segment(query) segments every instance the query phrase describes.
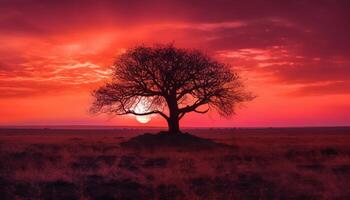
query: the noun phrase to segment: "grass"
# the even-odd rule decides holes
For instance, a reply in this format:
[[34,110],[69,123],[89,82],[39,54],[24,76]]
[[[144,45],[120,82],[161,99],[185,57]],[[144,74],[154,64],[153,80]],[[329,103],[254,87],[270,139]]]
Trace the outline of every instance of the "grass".
[[[349,129],[304,129],[220,129],[190,130],[194,135],[212,140],[203,140],[187,135],[187,143],[172,137],[171,142],[162,135],[149,140],[153,135],[139,136],[145,130],[88,130],[87,132],[70,130],[21,130],[0,130],[0,199],[160,199],[164,200],[229,199],[251,200],[262,199],[288,199],[292,200],[315,199],[350,199],[350,145]],[[129,139],[138,135],[135,139]]]

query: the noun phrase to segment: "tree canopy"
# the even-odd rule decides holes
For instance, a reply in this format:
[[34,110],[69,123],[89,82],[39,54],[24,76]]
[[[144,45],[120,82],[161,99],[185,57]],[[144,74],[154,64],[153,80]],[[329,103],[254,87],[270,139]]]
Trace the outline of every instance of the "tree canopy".
[[[113,67],[113,73],[110,81],[93,92],[94,101],[91,108],[92,113],[112,113],[118,115],[124,115],[128,114],[139,115],[143,115],[158,114],[167,120],[169,127],[169,132],[175,133],[180,132],[179,127],[179,120],[189,112],[205,113],[212,109],[217,111],[220,115],[228,117],[234,114],[236,106],[239,104],[253,99],[252,93],[247,92],[241,79],[229,64],[221,63],[200,51],[193,49],[176,48],[172,43],[167,45],[139,46],[129,49],[115,60]],[[137,112],[136,106],[142,103],[145,108],[145,112]]]

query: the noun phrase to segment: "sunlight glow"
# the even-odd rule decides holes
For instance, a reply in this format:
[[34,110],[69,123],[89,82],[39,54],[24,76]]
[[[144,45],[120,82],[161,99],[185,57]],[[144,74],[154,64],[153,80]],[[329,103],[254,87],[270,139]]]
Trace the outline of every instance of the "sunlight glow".
[[[143,113],[147,112],[148,108],[147,110],[147,104],[145,100],[141,100],[135,107],[135,112],[138,113]],[[147,115],[143,116],[136,116],[136,120],[139,122],[144,124],[149,122],[151,119],[151,115]]]

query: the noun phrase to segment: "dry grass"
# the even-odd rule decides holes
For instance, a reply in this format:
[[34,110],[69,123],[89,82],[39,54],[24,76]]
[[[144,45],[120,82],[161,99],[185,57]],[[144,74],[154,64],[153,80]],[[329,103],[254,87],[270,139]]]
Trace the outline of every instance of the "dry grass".
[[92,131],[72,130],[59,131],[45,130],[26,130],[18,131],[0,130],[0,199],[182,199],[194,200],[199,199],[247,199],[251,200],[262,199],[289,199],[293,200],[312,199],[350,199],[350,140],[349,129],[273,129],[247,130],[231,129],[189,130],[194,134],[201,137],[210,138],[218,142],[233,146],[233,148],[221,148],[195,149],[182,146],[168,148],[163,146],[149,149],[141,148],[123,148],[119,144],[140,133],[145,130],[96,130]]

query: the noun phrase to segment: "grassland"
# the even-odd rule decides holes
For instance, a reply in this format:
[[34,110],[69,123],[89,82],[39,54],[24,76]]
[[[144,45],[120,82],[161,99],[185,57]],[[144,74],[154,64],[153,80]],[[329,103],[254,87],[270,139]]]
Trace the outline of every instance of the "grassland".
[[263,200],[278,199],[297,200],[328,199],[345,200],[350,199],[350,128],[299,128],[297,129],[193,129],[188,131],[197,136],[211,139],[217,143],[226,144],[221,147],[201,148],[178,145],[168,147],[161,145],[150,148],[127,148],[119,145],[135,136],[147,132],[157,132],[158,130],[125,129],[111,130],[64,130],[42,129],[0,129],[0,199],[140,199],[193,200],[202,199],[209,200],[216,199]]

